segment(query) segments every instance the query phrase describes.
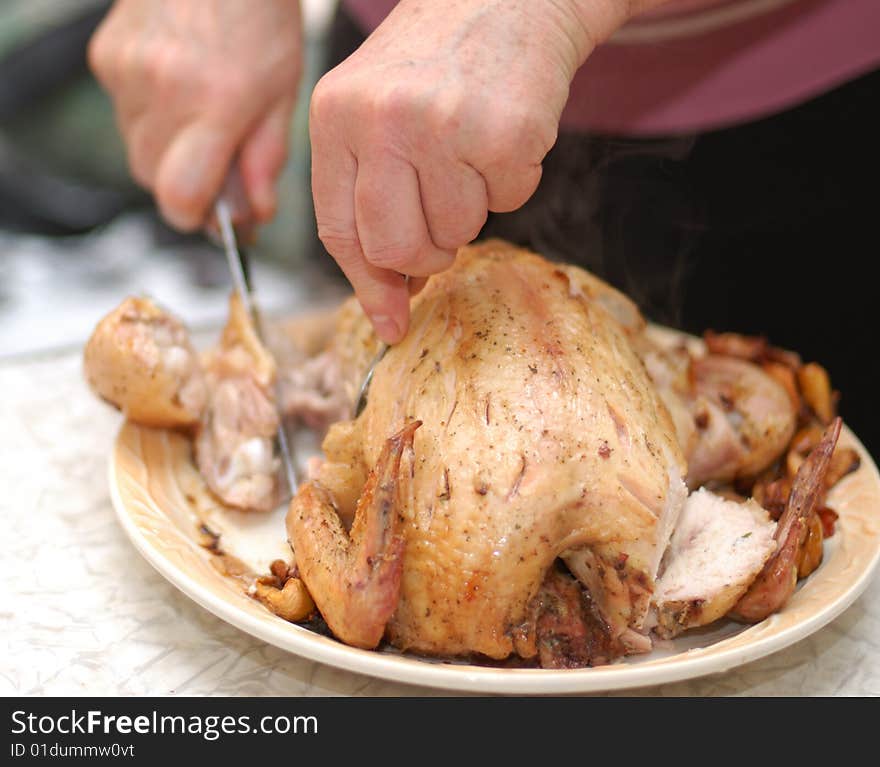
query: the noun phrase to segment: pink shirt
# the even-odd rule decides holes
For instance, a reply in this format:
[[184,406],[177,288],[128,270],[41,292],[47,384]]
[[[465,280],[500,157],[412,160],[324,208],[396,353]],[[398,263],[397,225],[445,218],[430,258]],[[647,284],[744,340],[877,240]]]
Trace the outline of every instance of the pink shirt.
[[[880,66],[880,0],[674,0],[628,23],[594,52],[575,76],[562,122],[564,128],[636,135],[684,133],[723,127],[773,114]],[[396,4],[396,0],[343,0],[352,14],[367,30],[374,29]]]

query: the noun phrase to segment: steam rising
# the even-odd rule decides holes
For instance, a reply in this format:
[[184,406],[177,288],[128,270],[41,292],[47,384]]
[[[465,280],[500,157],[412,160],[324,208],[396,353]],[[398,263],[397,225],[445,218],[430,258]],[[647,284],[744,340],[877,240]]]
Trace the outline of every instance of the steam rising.
[[688,181],[684,163],[695,143],[694,137],[651,139],[624,139],[563,133],[545,160],[543,179],[535,195],[523,208],[512,214],[492,214],[481,236],[499,236],[534,249],[546,257],[580,264],[628,294],[651,320],[680,326],[685,282],[693,252],[702,227],[699,207]]

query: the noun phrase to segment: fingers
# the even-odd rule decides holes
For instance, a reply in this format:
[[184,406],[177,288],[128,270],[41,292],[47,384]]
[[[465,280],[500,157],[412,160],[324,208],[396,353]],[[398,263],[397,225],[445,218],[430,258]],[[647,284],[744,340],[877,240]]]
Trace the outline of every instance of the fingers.
[[173,50],[161,56],[140,49],[133,43],[106,54],[101,52],[110,44],[97,37],[89,52],[96,70],[104,73],[102,81],[110,85],[119,127],[125,141],[129,166],[133,177],[140,185],[153,192],[162,215],[172,226],[187,231],[199,228],[204,222],[208,208],[220,190],[236,145],[247,126],[242,119],[223,106],[206,109],[201,100],[202,78],[185,75],[189,70],[188,61]]
[[488,204],[489,210],[502,213],[516,210],[523,206],[534,193],[538,186],[542,175],[542,166],[539,164],[526,167],[503,165],[493,167],[484,172],[485,176],[491,180],[487,182]]
[[[323,148],[332,142],[332,137],[313,135],[313,191],[320,238],[347,276],[380,337],[388,343],[394,343],[404,336],[408,323],[408,296],[417,294],[423,287],[428,276],[446,270],[453,263],[456,249],[474,239],[484,224],[487,213],[487,192],[483,179],[474,169],[462,163],[436,168],[426,163],[423,180],[410,163],[386,152],[358,163],[351,153],[325,153]],[[408,285],[402,285],[401,274],[413,276]],[[448,246],[438,247],[435,237]]]
[[154,114],[147,113],[128,117],[120,116],[120,128],[125,140],[129,168],[135,181],[143,187],[152,190],[155,185],[157,171],[162,157],[177,127],[162,119],[156,120]]
[[[185,125],[153,110],[122,123],[132,175],[142,186],[155,192],[159,208],[172,225],[187,230],[198,228],[203,222],[208,208],[219,193],[230,168],[240,128],[235,129],[216,118]],[[243,143],[239,162],[246,194],[256,221],[263,222],[273,218],[277,207],[277,181],[287,159],[289,123],[294,101],[286,100],[271,111]]]
[[295,101],[291,97],[278,104],[254,130],[246,140],[241,150],[239,162],[246,191],[257,220],[261,222],[267,221],[273,217],[277,208],[277,182],[287,160],[290,123]]
[[170,0],[119,0],[113,6],[88,43],[88,65],[112,98],[120,131],[124,137],[132,175],[141,185],[153,192],[163,216],[174,226],[188,231],[201,226],[209,206],[219,191],[236,152],[241,152],[241,167],[254,219],[263,221],[271,217],[277,205],[275,184],[286,159],[287,133],[301,69],[300,21],[296,3],[286,0],[254,4],[242,0],[210,4],[187,3]]
[[428,279],[427,277],[414,277],[409,279],[407,285],[409,294],[411,297],[419,294],[424,288],[427,283]]
[[358,167],[354,156],[334,143],[331,136],[322,131],[312,131],[313,166],[312,189],[319,237],[351,283],[365,312],[373,324],[379,337],[386,343],[395,343],[402,338],[408,328],[409,296],[404,277],[395,271],[379,268],[368,262],[364,256],[358,234],[355,212],[355,189]]
[[375,268],[361,256],[353,258],[336,257],[337,262],[352,285],[359,300],[380,339],[387,344],[398,343],[407,333],[409,322],[409,291],[404,277],[396,272]]
[[482,176],[472,167],[462,162],[454,162],[438,167],[432,164],[427,164],[419,170],[420,195],[431,239],[438,248],[451,251],[469,243],[477,237],[487,218],[488,200],[486,185]]
[[359,240],[365,258],[373,266],[419,277],[445,271],[454,261],[455,250],[438,248],[431,239],[421,202],[418,176],[410,163],[388,153],[383,153],[374,158],[369,157],[359,164],[355,189],[355,216]]
[[558,119],[548,120],[547,116],[508,101],[504,108],[484,118],[477,133],[478,139],[465,142],[460,146],[459,157],[477,171],[485,181],[489,210],[502,213],[517,210],[531,198],[538,186],[542,175],[542,161],[557,140]]

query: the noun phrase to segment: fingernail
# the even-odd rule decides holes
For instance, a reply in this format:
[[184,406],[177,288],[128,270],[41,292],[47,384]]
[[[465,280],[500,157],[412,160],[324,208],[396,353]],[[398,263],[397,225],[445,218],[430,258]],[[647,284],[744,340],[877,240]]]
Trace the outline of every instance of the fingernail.
[[377,334],[384,343],[393,344],[400,340],[402,334],[400,328],[393,318],[387,315],[380,314],[371,316],[371,320]]

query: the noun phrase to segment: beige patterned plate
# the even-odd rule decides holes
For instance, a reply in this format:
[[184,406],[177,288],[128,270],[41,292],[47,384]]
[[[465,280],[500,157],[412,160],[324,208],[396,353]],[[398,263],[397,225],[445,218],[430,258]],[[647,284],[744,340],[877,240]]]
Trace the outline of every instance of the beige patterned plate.
[[487,693],[548,694],[603,691],[660,684],[723,671],[773,653],[813,633],[844,611],[866,589],[880,559],[880,476],[874,462],[850,430],[843,428],[841,444],[854,446],[862,458],[861,468],[838,483],[829,496],[829,504],[840,513],[835,535],[825,542],[825,562],[803,583],[783,611],[750,628],[726,620],[663,644],[651,653],[606,666],[580,670],[503,669],[433,661],[396,653],[358,650],[277,617],[247,595],[241,581],[219,571],[224,562],[206,545],[211,539],[205,529],[219,535],[221,548],[258,573],[266,573],[273,558],[290,558],[283,521],[285,508],[266,515],[237,512],[224,508],[211,498],[192,463],[189,441],[176,434],[125,423],[121,429],[111,456],[109,477],[112,500],[122,526],[141,554],[165,577],[196,602],[229,623],[273,645],[318,662],[380,678],[440,688]]

